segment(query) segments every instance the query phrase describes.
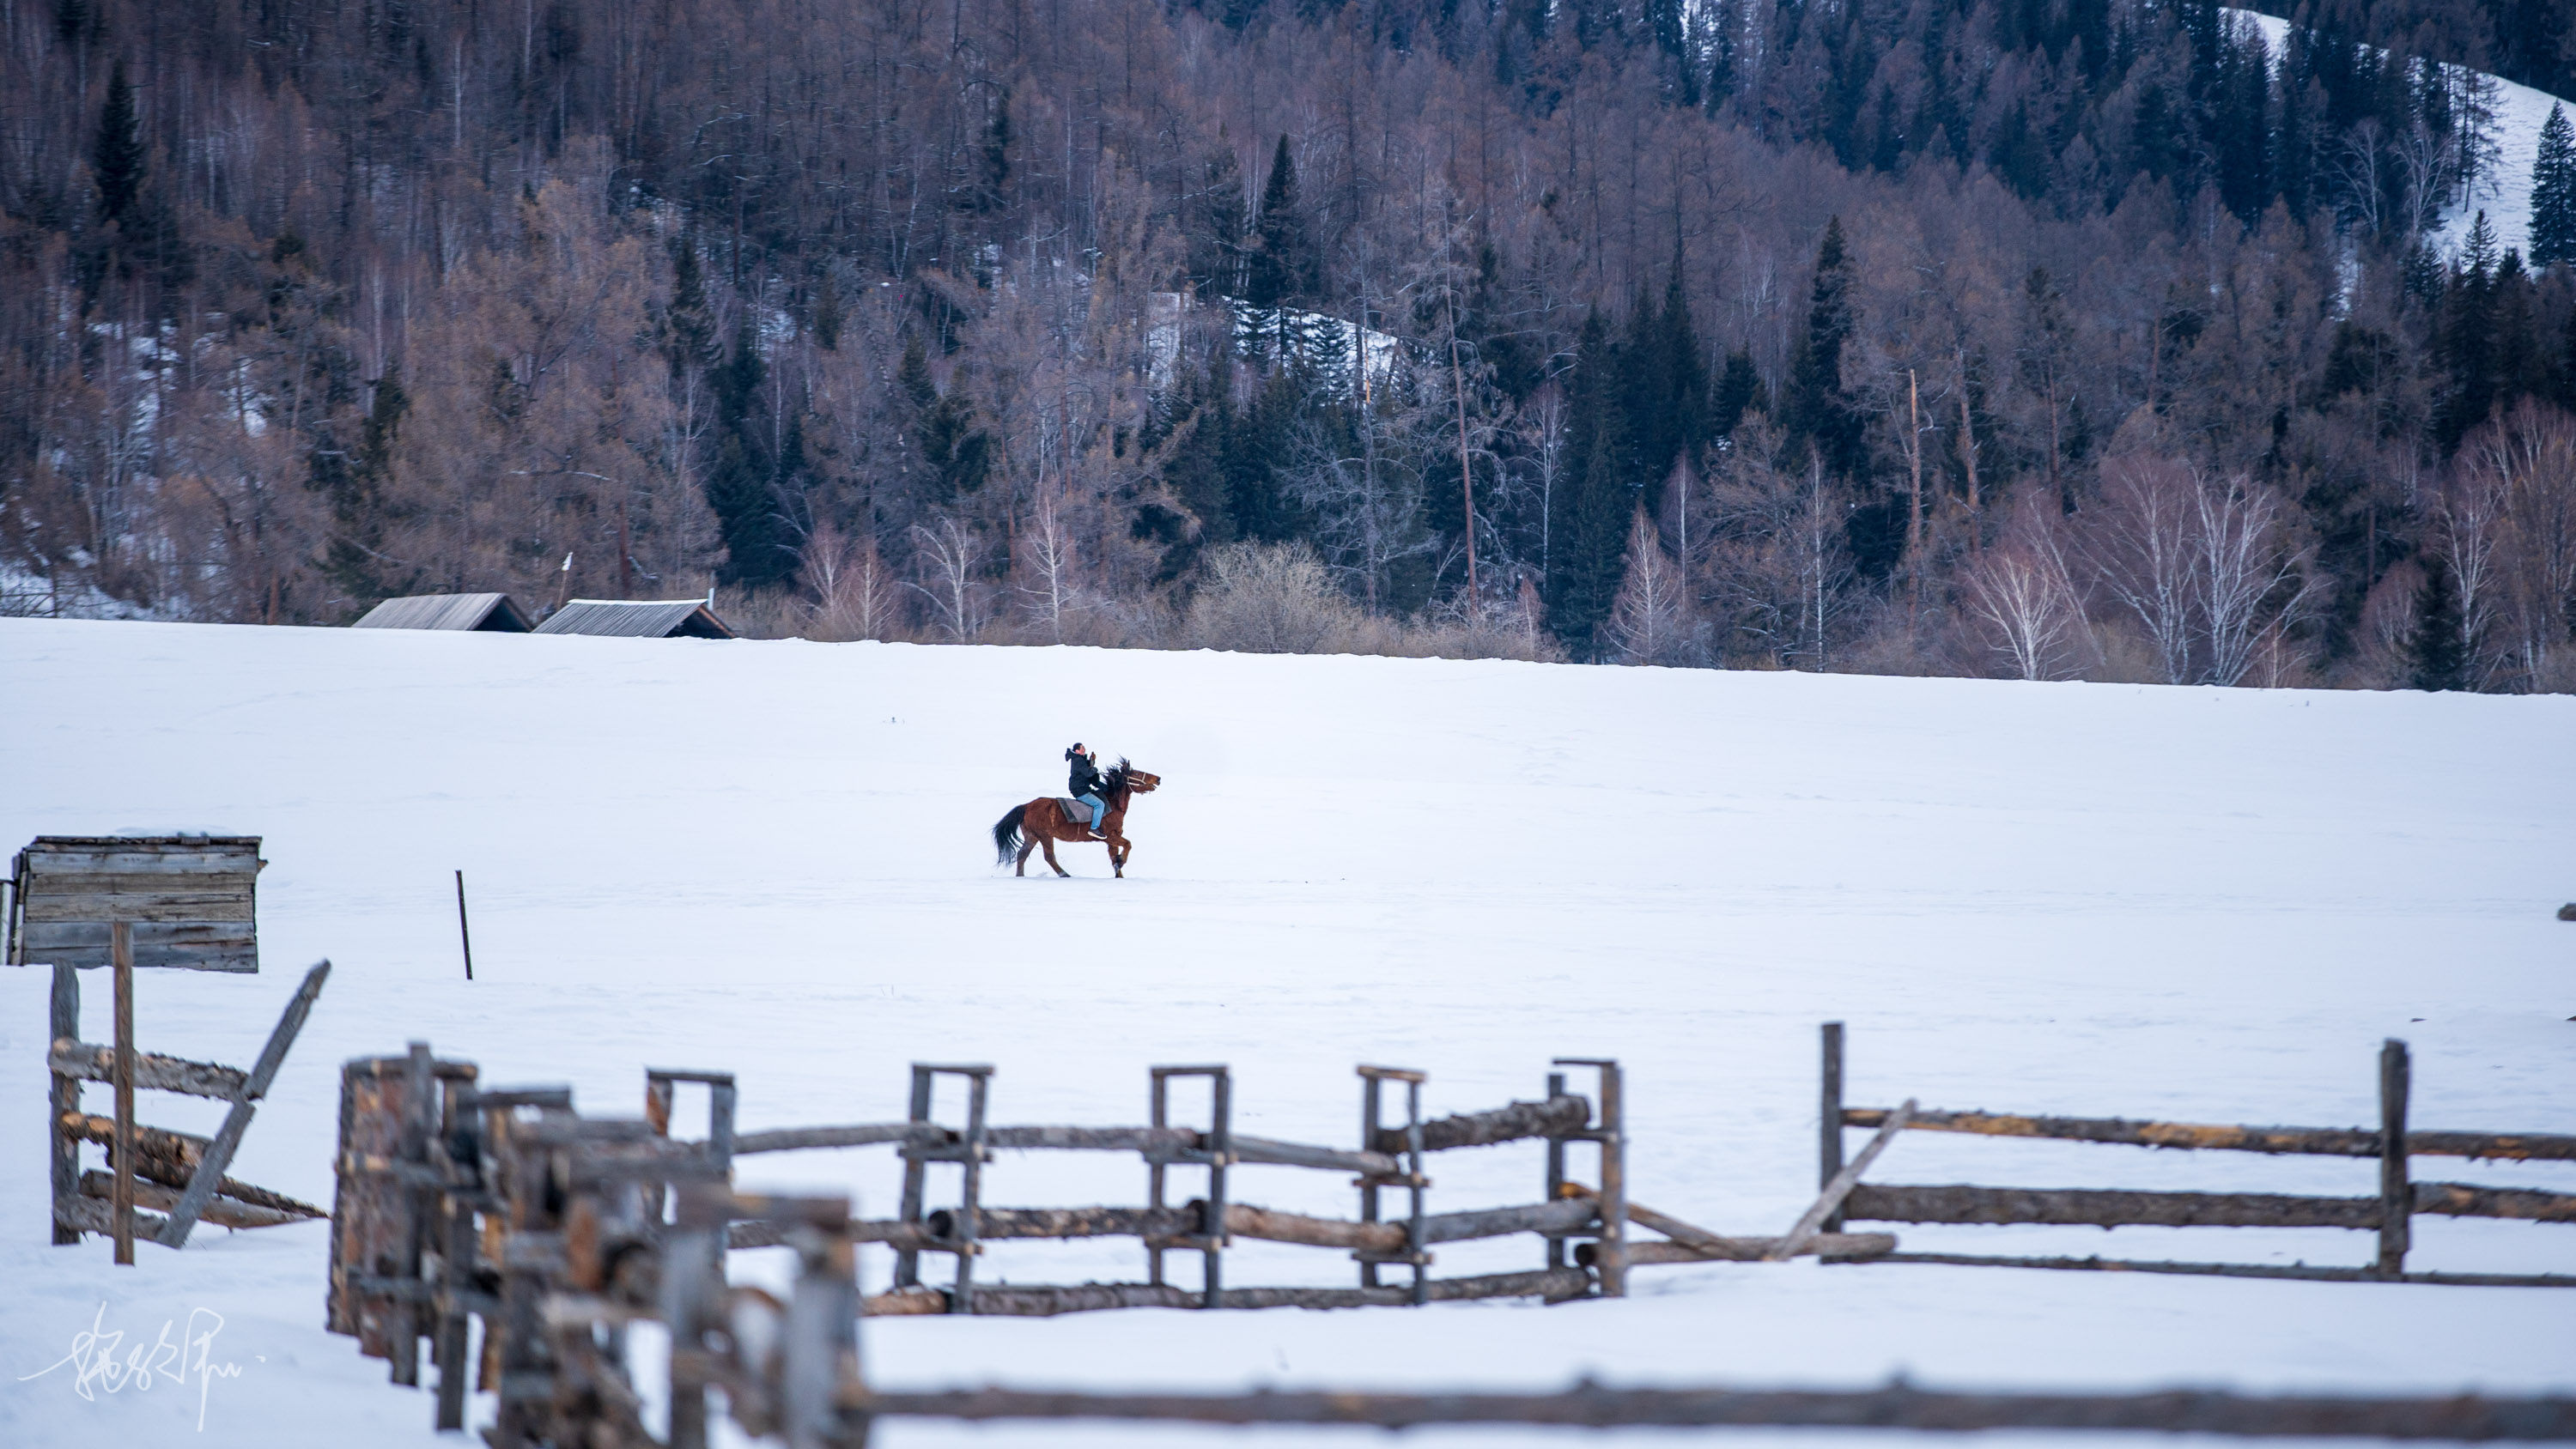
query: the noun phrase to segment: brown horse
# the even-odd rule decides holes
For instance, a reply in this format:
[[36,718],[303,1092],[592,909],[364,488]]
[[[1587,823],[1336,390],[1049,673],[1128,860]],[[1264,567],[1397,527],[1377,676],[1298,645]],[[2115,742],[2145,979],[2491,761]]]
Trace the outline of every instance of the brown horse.
[[1072,843],[1106,842],[1115,874],[1123,879],[1123,867],[1132,853],[1132,843],[1123,835],[1123,823],[1132,795],[1152,792],[1160,783],[1160,777],[1134,768],[1123,758],[1105,776],[1099,793],[1106,806],[1100,834],[1095,835],[1082,823],[1079,809],[1070,815],[1055,797],[1041,797],[1013,809],[992,828],[998,863],[1016,863],[1015,875],[1025,876],[1025,863],[1033,849],[1043,849],[1047,863],[1060,877],[1070,875],[1057,860],[1052,844],[1057,841]]

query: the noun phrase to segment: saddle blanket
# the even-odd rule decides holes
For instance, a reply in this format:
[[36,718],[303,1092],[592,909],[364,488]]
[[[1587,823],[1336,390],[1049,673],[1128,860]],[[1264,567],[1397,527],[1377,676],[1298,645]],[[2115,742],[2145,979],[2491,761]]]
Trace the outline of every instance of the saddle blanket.
[[1066,797],[1055,797],[1055,803],[1066,820],[1088,828],[1091,817],[1091,807],[1076,800]]

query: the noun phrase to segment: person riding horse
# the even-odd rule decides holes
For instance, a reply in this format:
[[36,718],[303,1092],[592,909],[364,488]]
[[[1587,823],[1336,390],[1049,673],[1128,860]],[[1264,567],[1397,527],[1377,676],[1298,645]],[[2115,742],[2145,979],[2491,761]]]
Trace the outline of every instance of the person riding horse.
[[1107,807],[1099,792],[1103,787],[1104,779],[1096,764],[1096,754],[1087,750],[1081,742],[1077,742],[1065,752],[1065,758],[1070,763],[1068,793],[1076,802],[1087,806],[1091,813],[1090,829],[1096,837],[1100,835],[1101,826]]

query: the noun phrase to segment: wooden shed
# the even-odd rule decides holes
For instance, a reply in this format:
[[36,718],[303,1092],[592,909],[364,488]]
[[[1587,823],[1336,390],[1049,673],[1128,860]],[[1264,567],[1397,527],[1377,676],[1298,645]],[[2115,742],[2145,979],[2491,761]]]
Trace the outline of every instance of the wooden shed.
[[111,928],[118,920],[131,923],[134,966],[256,973],[255,885],[261,838],[179,835],[162,837],[38,837],[16,855],[10,871],[4,959],[13,964],[98,969],[111,965]]
[[528,615],[505,593],[473,593],[449,595],[413,596],[384,600],[351,626],[357,628],[404,629],[520,633],[532,632],[534,626]]
[[551,635],[572,634],[622,637],[731,639],[737,635],[711,611],[703,599],[671,601],[571,600],[536,628],[535,633]]

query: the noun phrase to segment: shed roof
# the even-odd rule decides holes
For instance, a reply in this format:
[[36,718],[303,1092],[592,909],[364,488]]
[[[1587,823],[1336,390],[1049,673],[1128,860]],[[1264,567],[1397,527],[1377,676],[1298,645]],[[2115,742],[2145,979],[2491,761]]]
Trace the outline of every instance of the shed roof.
[[655,638],[687,637],[717,639],[733,639],[735,634],[698,599],[670,601],[571,600],[534,630],[540,634],[571,634]]
[[505,593],[473,593],[406,597],[384,600],[351,627],[527,633],[534,627],[528,616]]

